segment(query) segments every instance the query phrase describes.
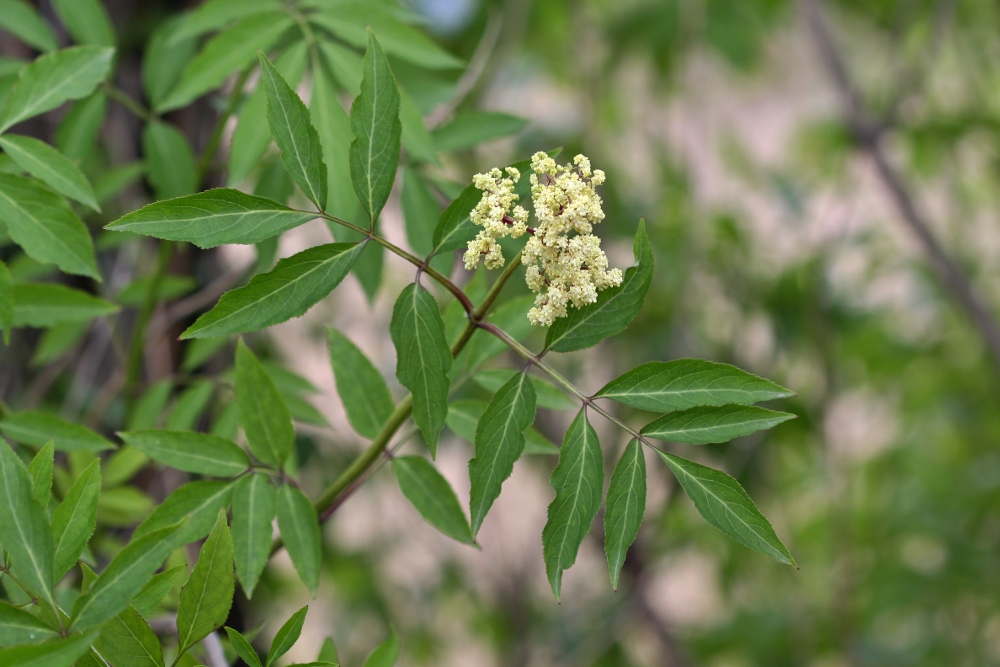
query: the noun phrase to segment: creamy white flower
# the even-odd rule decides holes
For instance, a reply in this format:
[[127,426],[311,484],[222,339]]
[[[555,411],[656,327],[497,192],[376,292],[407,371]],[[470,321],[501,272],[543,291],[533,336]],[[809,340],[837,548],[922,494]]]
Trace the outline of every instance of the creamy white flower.
[[601,200],[595,188],[606,180],[603,170],[592,170],[589,159],[578,154],[571,165],[560,166],[543,151],[532,156],[531,193],[538,225],[534,230],[527,227],[528,211],[514,204],[519,200],[513,186],[520,176],[516,169],[507,168],[507,178],[497,169],[475,176],[474,185],[485,193],[469,218],[484,229],[469,244],[463,260],[467,269],[475,269],[481,257],[488,268],[500,268],[505,262],[496,238],[509,237],[516,238],[527,232],[531,235],[521,255],[526,271],[527,286],[538,294],[528,317],[532,324],[548,326],[568,314],[567,306],[582,307],[597,301],[598,291],[621,284],[622,272],[618,269],[609,269],[607,258],[600,246],[600,239],[592,234],[593,226],[604,219]]

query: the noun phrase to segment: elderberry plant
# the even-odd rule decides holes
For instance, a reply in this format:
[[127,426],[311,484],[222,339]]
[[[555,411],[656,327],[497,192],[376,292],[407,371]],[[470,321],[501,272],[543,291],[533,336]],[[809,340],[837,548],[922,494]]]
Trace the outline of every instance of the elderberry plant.
[[[75,46],[59,49],[53,31],[29,4],[8,0],[0,25],[43,54],[30,63],[4,62],[0,124],[0,234],[7,263],[0,262],[0,326],[9,345],[24,345],[26,327],[44,330],[35,355],[57,375],[79,356],[80,341],[106,340],[113,360],[97,395],[82,397],[71,385],[76,418],[58,417],[29,396],[0,406],[0,543],[4,550],[0,612],[0,664],[70,666],[273,664],[300,639],[306,608],[283,623],[261,659],[252,629],[227,627],[237,583],[250,600],[274,554],[284,549],[303,584],[316,597],[324,558],[321,526],[388,456],[401,492],[429,524],[460,543],[473,544],[516,461],[526,454],[555,458],[550,482],[555,492],[541,538],[545,571],[557,601],[563,578],[604,503],[603,531],[611,584],[614,588],[646,508],[646,447],[656,453],[708,522],[749,548],[794,565],[776,533],[733,477],[659,448],[654,440],[703,446],[771,428],[792,416],[753,404],[792,395],[784,388],[729,365],[692,359],[652,361],[622,374],[595,393],[584,391],[547,363],[546,356],[582,351],[624,330],[638,313],[654,275],[653,252],[642,221],[636,229],[632,267],[612,268],[592,228],[605,218],[597,190],[606,176],[581,155],[561,166],[556,151],[476,176],[464,189],[429,176],[439,152],[480,143],[511,117],[465,114],[429,131],[414,89],[397,86],[396,68],[423,82],[462,64],[412,27],[408,13],[392,5],[310,0],[294,2],[213,0],[157,29],[145,50],[143,103],[116,87],[114,28],[98,0],[52,3]],[[301,316],[354,274],[374,297],[387,252],[414,266],[414,279],[396,298],[388,330],[397,354],[396,377],[407,393],[395,397],[384,377],[343,331],[328,328],[330,363],[348,421],[369,446],[318,489],[305,482],[296,445],[297,424],[324,422],[304,399],[301,378],[259,356],[240,337]],[[170,271],[175,258],[226,244],[254,244],[259,258],[250,275],[234,276],[226,292],[211,283],[184,301],[197,282]],[[95,144],[111,100],[139,118],[144,162],[115,164]],[[433,462],[445,426],[470,443],[468,515]],[[200,157],[168,115],[221,88],[234,75]],[[275,262],[279,235],[319,217],[336,238]],[[167,377],[152,377],[147,346],[182,324],[183,363]],[[379,221],[400,174],[401,153],[406,156],[401,197],[409,250],[384,237]],[[93,224],[119,205],[118,193],[144,176],[155,201],[116,218],[92,242]],[[590,421],[594,418],[611,420],[627,443],[605,489],[604,450]],[[72,101],[51,144],[10,129]],[[537,409],[576,411],[559,448],[533,428]],[[160,502],[141,489],[138,479],[152,469],[170,481]],[[391,665],[401,649],[393,633],[366,664]],[[615,416],[613,403],[656,415],[634,425]],[[470,380],[491,393],[488,403],[461,398]],[[236,119],[224,168],[215,163],[231,118]],[[129,285],[111,284],[129,256],[136,271]],[[504,289],[521,275],[532,295],[509,298]],[[525,363],[509,370],[491,364],[508,349]],[[318,648],[317,667],[338,662],[332,642]],[[401,455],[411,421],[425,444]],[[544,346],[534,352],[524,340],[539,327],[546,328]],[[309,81],[310,106],[296,92],[301,81]],[[204,189],[224,174],[226,187]],[[487,288],[487,269],[501,269]],[[464,249],[464,269],[451,266]],[[61,281],[53,269],[78,277]],[[452,199],[441,213],[437,197]]]

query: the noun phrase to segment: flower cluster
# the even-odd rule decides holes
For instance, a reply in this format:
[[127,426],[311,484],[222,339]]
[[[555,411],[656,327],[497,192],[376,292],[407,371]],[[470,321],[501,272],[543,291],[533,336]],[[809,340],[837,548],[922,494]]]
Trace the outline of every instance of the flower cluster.
[[599,290],[619,285],[623,277],[620,269],[608,269],[608,260],[600,246],[600,239],[592,234],[593,225],[603,221],[604,215],[595,187],[604,182],[605,176],[601,170],[591,170],[590,161],[583,155],[576,156],[572,165],[560,166],[543,151],[532,156],[531,192],[538,225],[535,229],[527,227],[527,212],[517,205],[509,215],[508,210],[518,200],[512,189],[520,174],[508,168],[509,178],[504,178],[498,169],[475,176],[476,187],[484,191],[484,197],[471,215],[472,222],[485,228],[470,244],[464,258],[466,269],[473,269],[484,255],[487,268],[499,268],[505,262],[495,238],[508,236],[516,238],[526,233],[531,235],[521,255],[529,288],[539,294],[527,316],[534,325],[548,326],[566,315],[569,304],[578,308],[596,301]]
[[469,215],[473,223],[484,228],[469,245],[464,257],[465,268],[470,270],[478,266],[479,258],[483,256],[486,267],[492,269],[504,266],[504,257],[495,239],[505,237],[518,238],[527,231],[528,212],[522,207],[513,205],[520,199],[514,192],[514,185],[520,178],[520,171],[508,166],[506,178],[497,167],[485,174],[477,174],[473,181],[476,188],[484,192],[482,199]]

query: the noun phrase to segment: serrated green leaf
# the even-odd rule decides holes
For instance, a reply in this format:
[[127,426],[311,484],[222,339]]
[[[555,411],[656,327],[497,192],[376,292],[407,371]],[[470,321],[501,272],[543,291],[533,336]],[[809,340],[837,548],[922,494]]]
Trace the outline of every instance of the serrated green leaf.
[[546,351],[567,352],[588,348],[607,338],[623,331],[634,318],[640,309],[652,279],[654,264],[653,255],[643,221],[640,222],[634,243],[635,264],[625,270],[622,283],[617,287],[605,289],[600,293],[596,302],[583,308],[571,308],[567,317],[558,320],[549,328],[546,338]]
[[35,180],[11,174],[0,174],[0,217],[6,225],[9,236],[34,260],[44,263],[53,263],[66,273],[88,276],[100,280],[91,238],[88,230],[63,197],[53,192]]
[[266,474],[256,473],[238,480],[233,492],[233,508],[232,533],[234,548],[236,572],[246,596],[249,600],[269,559],[272,537],[272,522],[275,516],[276,493]]
[[51,498],[52,490],[54,455],[55,449],[54,440],[50,440],[38,452],[29,464],[28,473],[32,483],[32,496],[39,506],[47,510]]
[[182,527],[170,538],[174,548],[204,538],[211,530],[219,510],[229,506],[233,488],[233,482],[209,481],[196,481],[183,485],[172,492],[136,529],[133,535],[133,539],[150,534],[183,521]]
[[223,625],[231,609],[235,587],[233,556],[233,543],[226,520],[225,509],[219,511],[215,526],[202,547],[198,559],[188,580],[181,592],[177,621],[179,650],[183,652]]
[[611,399],[638,409],[656,412],[667,412],[699,406],[716,406],[728,404],[747,404],[792,396],[792,392],[770,381],[751,374],[731,365],[694,359],[680,359],[668,362],[650,362],[639,366],[607,384],[595,396]]
[[159,22],[149,38],[142,59],[142,85],[151,106],[155,108],[159,106],[179,78],[184,68],[196,51],[198,44],[195,38],[181,34],[185,24],[184,17],[176,16]]
[[333,639],[331,637],[327,637],[324,641],[318,656],[317,661],[327,662],[335,664],[339,663],[338,651]]
[[384,52],[369,28],[367,40],[367,48],[363,63],[363,74],[360,94],[355,100],[351,109],[351,129],[355,137],[349,152],[351,179],[358,198],[369,215],[372,229],[387,199],[393,184],[398,166],[402,129],[399,117],[400,98],[396,83]]
[[54,570],[55,580],[60,579],[77,561],[90,539],[96,527],[96,518],[102,482],[99,458],[88,465],[70,488],[63,500],[53,513],[52,522],[52,531],[54,538]]
[[174,538],[181,526],[176,524],[141,536],[134,535],[130,543],[117,553],[86,594],[78,598],[73,607],[71,630],[84,630],[98,626],[123,611],[128,605],[131,599],[140,592],[176,545]]
[[115,313],[120,309],[117,305],[79,290],[56,284],[14,284],[14,326],[49,327],[68,322],[85,322],[95,318]]
[[768,520],[761,514],[740,484],[733,478],[718,470],[657,450],[657,452],[674,474],[687,495],[693,500],[700,514],[713,526],[743,545],[772,557],[784,564],[795,565],[793,558],[777,536]]
[[[532,376],[530,380],[534,387],[536,392],[537,407],[556,410],[572,410],[579,409],[579,402],[569,397],[545,379]],[[517,370],[504,368],[497,368],[480,371],[473,377],[473,381],[490,392],[495,392],[515,375],[519,372]]]
[[469,463],[471,487],[470,494],[470,511],[473,536],[477,535],[489,509],[500,494],[502,484],[512,473],[514,464],[524,451],[525,442],[524,431],[534,422],[536,403],[535,391],[526,373],[521,373],[506,383],[494,396],[478,424],[475,436],[475,457]]
[[394,17],[390,7],[373,3],[344,3],[334,8],[314,14],[309,18],[312,22],[353,46],[364,48],[366,44],[366,26],[370,26],[378,36],[387,53],[391,55],[428,69],[452,69],[462,67],[462,61],[442,48],[424,34]]
[[295,643],[300,637],[305,618],[308,611],[308,606],[304,606],[292,615],[282,626],[276,634],[271,644],[265,665],[265,667],[269,667],[279,658],[290,650]]
[[40,448],[54,438],[56,449],[63,451],[86,451],[97,452],[115,448],[115,444],[85,427],[42,412],[26,411],[11,414],[0,422],[0,429],[9,437],[19,442]]
[[416,161],[428,162],[435,165],[439,164],[434,144],[429,131],[427,129],[420,111],[413,99],[404,91],[400,89],[400,106],[399,117],[401,125],[401,144],[408,154]]
[[155,505],[155,501],[146,493],[132,486],[120,486],[113,488],[108,488],[103,491],[99,499],[97,511],[97,520],[99,524],[111,527],[122,528],[132,526],[148,517]]
[[604,521],[605,537],[605,547],[612,586],[617,591],[620,572],[625,560],[627,550],[635,540],[645,511],[646,495],[646,468],[644,454],[638,440],[633,439],[626,448],[612,475],[607,495]]
[[397,456],[393,458],[392,466],[401,490],[426,521],[446,535],[464,544],[474,544],[469,525],[457,498],[449,483],[428,460],[417,456]]
[[276,505],[278,525],[285,547],[300,578],[314,597],[318,589],[321,560],[321,534],[315,508],[307,496],[296,488],[286,485],[278,492]]
[[348,244],[341,243],[315,246],[288,258],[282,259],[271,272],[256,275],[246,286],[225,293],[215,308],[202,316],[182,334],[181,339],[223,336],[259,330],[301,316],[310,308],[328,295],[340,284],[364,249],[364,244]]
[[0,649],[0,667],[70,667],[89,650],[96,637],[96,632],[52,640],[42,644],[30,646],[19,646],[10,648]]
[[265,51],[278,42],[284,32],[294,24],[293,18],[284,12],[268,12],[249,15],[212,38],[184,69],[179,80],[155,110],[161,113],[184,106],[201,96],[219,87],[227,77],[237,70],[252,64],[258,49]]
[[87,179],[74,162],[46,143],[31,137],[8,134],[0,137],[0,147],[16,164],[29,173],[47,184],[61,194],[71,198],[87,206],[96,211],[100,211],[93,188]]
[[723,406],[702,406],[668,414],[654,421],[642,429],[642,434],[648,437],[666,441],[697,445],[726,442],[735,438],[770,428],[787,420],[795,418],[792,414],[773,411],[753,406],[725,405]]
[[417,171],[411,167],[404,167],[401,200],[404,217],[407,241],[413,252],[422,258],[430,255],[434,247],[433,234],[436,223],[441,213],[441,206]]
[[395,405],[383,376],[360,350],[341,332],[331,327],[327,328],[330,358],[338,393],[344,406],[349,421],[354,429],[363,436],[370,439],[375,438],[394,409]]
[[293,210],[266,198],[248,195],[233,189],[219,188],[196,194],[150,204],[107,225],[106,229],[131,232],[167,240],[187,241],[203,248],[211,248],[223,244],[253,244],[288,230],[314,218],[314,214]]
[[[97,140],[107,107],[107,97],[99,90],[72,105],[61,121],[56,132],[56,146],[62,154],[71,160],[83,162],[91,155],[96,146]],[[101,202],[101,189],[95,185],[95,197]]]
[[[479,421],[488,406],[488,402],[473,400],[462,400],[449,403],[446,424],[457,435],[472,445],[475,441],[475,435]],[[525,439],[524,455],[550,455],[559,453],[559,449],[531,425],[524,431]]]
[[43,623],[34,616],[21,608],[13,606],[5,602],[0,602],[0,646],[14,646],[39,642],[56,636],[57,632]]
[[281,8],[281,0],[209,0],[199,5],[192,13],[183,17],[181,25],[169,44],[174,46],[181,41],[197,37],[209,32],[222,28],[236,20],[257,13],[272,12]]
[[114,49],[94,46],[80,46],[45,54],[21,70],[19,77],[8,95],[6,105],[0,117],[0,134],[17,123],[55,108],[67,101],[86,97],[103,81],[110,69]]
[[267,100],[266,112],[271,135],[281,152],[282,164],[309,199],[322,211],[327,202],[327,168],[323,160],[322,149],[317,132],[310,121],[309,111],[298,95],[284,80],[262,51],[259,55],[262,82]]
[[115,33],[106,9],[99,0],[52,0],[52,5],[71,37],[79,44],[89,44],[101,46],[114,46],[116,40]]
[[156,635],[145,620],[131,605],[102,626],[95,647],[111,665],[128,665],[128,667],[164,667],[161,645]]
[[30,363],[32,367],[39,368],[60,357],[68,352],[83,339],[89,328],[88,322],[69,322],[50,327],[44,330],[33,355]]
[[259,657],[250,643],[244,636],[234,629],[227,626],[225,630],[228,636],[233,649],[242,660],[250,667],[263,667]]
[[390,325],[390,333],[397,352],[397,378],[413,395],[413,418],[420,430],[433,456],[436,452],[438,438],[447,416],[447,400],[450,383],[448,377],[452,362],[452,354],[445,338],[444,327],[438,304],[427,290],[414,283],[403,289],[395,304]]
[[0,26],[30,46],[37,48],[42,51],[55,51],[58,47],[55,36],[46,22],[34,7],[23,0],[0,0]]
[[169,430],[177,431],[194,430],[200,417],[206,409],[215,391],[215,384],[209,380],[198,380],[193,383],[178,396],[167,418],[165,426]]
[[9,554],[12,568],[30,591],[54,607],[53,589],[53,568],[54,552],[53,541],[48,519],[44,511],[33,498],[31,480],[22,462],[6,442],[0,439],[0,542]]
[[188,569],[186,565],[177,565],[153,576],[143,589],[135,596],[130,605],[143,617],[153,614],[170,591],[185,581],[188,574]]
[[162,430],[143,430],[139,431],[123,432],[118,434],[122,440],[154,460],[182,471],[220,477],[232,477],[244,472],[251,464],[245,453],[237,444],[223,438],[195,432]]
[[566,432],[559,455],[559,461],[550,478],[550,483],[556,494],[548,508],[547,521],[542,533],[543,556],[550,585],[557,600],[561,594],[562,572],[574,564],[581,544],[588,533],[600,508],[604,480],[603,457],[597,435],[587,419],[585,410],[581,410]]
[[193,194],[198,188],[198,178],[194,155],[187,139],[182,132],[173,126],[159,121],[151,121],[144,126],[142,136],[142,145],[147,167],[147,177],[154,190],[157,199],[164,200]]
[[461,114],[434,130],[432,135],[437,151],[453,151],[471,148],[485,142],[519,133],[527,123],[527,119],[500,112],[474,111]]
[[0,331],[3,335],[4,344],[10,344],[10,334],[14,324],[14,285],[12,277],[6,265],[0,260]]
[[251,450],[255,457],[265,463],[279,467],[283,465],[292,451],[295,435],[290,414],[284,401],[261,364],[240,339],[236,353],[236,397],[239,408],[239,418]]
[[391,630],[390,635],[381,645],[375,649],[365,662],[364,667],[393,667],[396,663],[400,654],[400,647],[398,638],[394,630]]

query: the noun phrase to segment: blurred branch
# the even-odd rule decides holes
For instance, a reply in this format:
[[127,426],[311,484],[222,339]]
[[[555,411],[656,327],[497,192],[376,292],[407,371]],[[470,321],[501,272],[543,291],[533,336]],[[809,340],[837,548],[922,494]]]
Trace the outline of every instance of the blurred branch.
[[952,295],[973,323],[989,351],[998,370],[1000,370],[1000,325],[976,292],[957,261],[948,254],[933,233],[930,222],[916,201],[903,178],[890,162],[885,152],[882,140],[886,127],[885,123],[872,118],[865,109],[859,93],[851,78],[843,57],[834,40],[819,0],[800,0],[800,6],[815,40],[816,49],[823,65],[839,93],[845,108],[846,120],[858,148],[872,160],[881,184],[890,196],[902,220],[916,237],[939,280]]

